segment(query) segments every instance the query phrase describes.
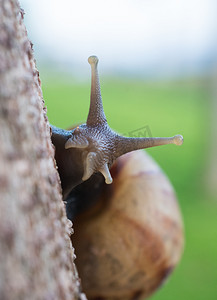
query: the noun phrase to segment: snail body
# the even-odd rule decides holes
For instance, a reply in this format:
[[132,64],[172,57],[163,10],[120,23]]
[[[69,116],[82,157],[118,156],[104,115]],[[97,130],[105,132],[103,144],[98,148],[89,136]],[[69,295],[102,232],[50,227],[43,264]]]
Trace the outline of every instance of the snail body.
[[66,198],[72,189],[81,183],[87,180],[94,174],[100,172],[104,177],[107,184],[112,184],[112,178],[109,170],[115,160],[122,155],[129,152],[140,149],[169,144],[183,145],[183,138],[181,135],[165,138],[130,138],[121,136],[112,130],[109,126],[106,119],[103,108],[97,67],[98,63],[98,58],[95,56],[89,56],[88,61],[91,66],[91,95],[89,112],[86,123],[78,126],[70,130],[63,130],[51,125],[52,141],[55,147],[55,156],[61,180],[64,200]]
[[[137,300],[152,293],[177,263],[180,257],[183,243],[182,224],[174,193],[170,183],[151,158],[140,151],[133,151],[141,149],[168,144],[182,145],[183,141],[182,135],[166,138],[131,138],[120,136],[109,127],[103,110],[97,66],[99,59],[95,56],[91,56],[88,60],[91,66],[91,98],[89,112],[86,123],[69,130],[63,130],[51,125],[52,141],[55,147],[55,157],[62,186],[63,198],[66,202],[67,216],[74,222],[75,232],[73,239],[77,257],[77,264],[83,287],[89,299],[126,300]],[[86,208],[86,213],[80,213]]]

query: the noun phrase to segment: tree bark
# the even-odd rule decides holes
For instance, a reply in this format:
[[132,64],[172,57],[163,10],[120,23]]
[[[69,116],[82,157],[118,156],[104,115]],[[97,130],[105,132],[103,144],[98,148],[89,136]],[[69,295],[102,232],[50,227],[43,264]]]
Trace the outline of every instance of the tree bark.
[[25,27],[23,23],[23,13],[16,0],[0,0],[0,296],[0,300],[27,299],[77,299],[85,296],[79,295],[79,284],[74,265],[74,255],[69,236],[72,230],[70,222],[67,220],[62,199],[59,177],[56,168],[54,157],[54,150],[50,137],[50,129],[42,96],[39,74],[35,66],[33,55],[32,46],[28,39]]

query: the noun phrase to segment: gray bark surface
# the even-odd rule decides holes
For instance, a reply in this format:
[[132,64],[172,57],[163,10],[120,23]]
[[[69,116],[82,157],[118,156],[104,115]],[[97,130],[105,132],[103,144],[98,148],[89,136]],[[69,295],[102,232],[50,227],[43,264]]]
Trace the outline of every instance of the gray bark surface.
[[0,0],[0,300],[9,299],[44,299],[79,299],[79,285],[74,265],[74,253],[70,241],[71,224],[67,220],[61,194],[60,183],[54,159],[54,150],[50,137],[50,129],[42,96],[39,74],[35,66],[31,44],[28,39],[25,27],[23,23],[23,13],[16,0]]

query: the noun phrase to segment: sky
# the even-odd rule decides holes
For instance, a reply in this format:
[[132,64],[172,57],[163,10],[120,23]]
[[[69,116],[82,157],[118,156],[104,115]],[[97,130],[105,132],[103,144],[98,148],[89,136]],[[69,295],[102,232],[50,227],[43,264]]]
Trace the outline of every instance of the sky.
[[25,20],[29,35],[34,45],[35,53],[39,63],[54,63],[72,69],[76,72],[81,73],[86,69],[87,59],[92,54],[97,55],[102,62],[104,72],[112,73],[163,74],[173,74],[183,72],[189,73],[196,72],[202,68],[210,68],[216,58],[217,44],[217,0],[111,0],[107,1],[97,0],[90,1],[86,0],[77,1],[71,0],[36,0],[21,0],[20,2],[26,13]]

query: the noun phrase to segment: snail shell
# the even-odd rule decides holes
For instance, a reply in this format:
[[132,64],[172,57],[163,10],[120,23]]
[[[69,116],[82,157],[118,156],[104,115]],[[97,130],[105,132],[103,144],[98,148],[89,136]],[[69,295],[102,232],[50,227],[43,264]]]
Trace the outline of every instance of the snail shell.
[[183,225],[173,188],[165,175],[149,155],[140,150],[125,155],[117,159],[111,170],[114,181],[111,185],[105,185],[96,205],[87,212],[77,217],[74,221],[75,234],[71,238],[77,254],[76,263],[84,290],[89,300],[103,299],[108,300],[126,300],[145,299],[159,287],[180,260],[183,248]]

